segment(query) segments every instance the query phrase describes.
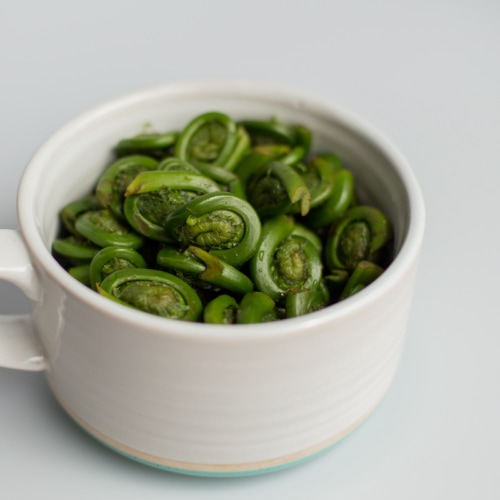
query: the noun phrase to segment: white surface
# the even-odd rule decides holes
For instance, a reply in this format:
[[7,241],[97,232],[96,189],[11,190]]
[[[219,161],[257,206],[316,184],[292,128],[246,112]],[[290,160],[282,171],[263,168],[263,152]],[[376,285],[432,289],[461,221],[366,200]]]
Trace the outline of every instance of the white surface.
[[[382,129],[397,145],[411,163],[421,183],[427,206],[427,234],[405,351],[396,381],[383,403],[362,427],[328,452],[300,466],[275,474],[239,479],[208,479],[177,476],[141,466],[110,452],[82,433],[56,405],[41,374],[0,370],[0,489],[2,498],[27,499],[42,493],[57,498],[85,499],[109,496],[122,499],[274,498],[403,499],[496,499],[500,496],[499,469],[500,419],[498,351],[500,347],[496,258],[500,241],[497,219],[499,174],[498,147],[500,136],[500,3],[493,0],[459,1],[448,0],[289,2],[269,0],[251,2],[105,2],[89,1],[77,5],[60,2],[5,2],[0,5],[0,138],[0,228],[16,228],[15,191],[24,166],[38,145],[56,128],[77,113],[114,96],[156,83],[210,77],[238,77],[287,85],[348,107]],[[14,286],[0,284],[0,313],[26,311],[26,301]]]

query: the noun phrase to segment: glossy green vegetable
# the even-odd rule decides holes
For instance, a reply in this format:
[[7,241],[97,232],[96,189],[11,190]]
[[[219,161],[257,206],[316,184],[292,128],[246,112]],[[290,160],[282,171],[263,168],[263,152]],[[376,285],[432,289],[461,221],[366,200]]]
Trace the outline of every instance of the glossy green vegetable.
[[241,301],[236,316],[236,322],[240,324],[257,323],[279,320],[274,300],[263,292],[256,291],[246,294]]
[[300,174],[292,167],[278,161],[273,161],[260,168],[249,178],[247,186],[247,197],[249,201],[255,208],[260,217],[266,218],[288,213],[294,211],[294,203],[302,215],[306,215],[310,209],[311,199],[311,194],[306,184]]
[[89,281],[89,285],[96,291],[97,285],[101,283],[105,278],[114,272],[122,269],[145,268],[147,267],[146,261],[140,253],[130,248],[113,246],[109,246],[102,249],[94,256],[90,264],[89,269],[90,274]]
[[172,248],[164,248],[158,253],[157,260],[157,264],[172,271],[176,271],[196,277],[200,280],[205,281],[236,294],[244,294],[253,290],[254,286],[252,281],[243,273],[218,257],[198,247],[190,246],[186,251],[180,252]]
[[354,203],[355,196],[354,189],[354,177],[350,171],[344,169],[333,175],[333,185],[332,190],[324,202],[317,204],[316,208],[310,211],[307,218],[307,223],[310,227],[315,228],[326,226],[331,224],[345,213]]
[[85,237],[99,247],[113,246],[121,246],[136,249],[140,248],[143,243],[143,237],[121,222],[116,218],[110,210],[106,209],[87,211],[78,217],[75,223],[75,227],[79,234]]
[[83,284],[87,286],[91,286],[90,271],[90,264],[83,264],[77,266],[69,267],[68,272],[72,277],[79,281]]
[[240,161],[237,166],[235,172],[244,186],[247,184],[249,177],[262,167],[274,160],[277,160],[286,155],[290,150],[290,146],[284,145],[276,145],[272,144],[268,145],[255,146],[250,150],[246,154]]
[[392,260],[392,229],[388,217],[373,205],[358,205],[356,180],[334,151],[314,152],[314,138],[306,122],[287,124],[277,118],[237,121],[223,112],[212,111],[201,114],[167,133],[145,132],[121,140],[113,147],[117,158],[103,168],[92,192],[64,206],[60,213],[61,231],[51,246],[54,257],[77,280],[108,298],[133,308],[164,317],[216,324],[250,324],[303,316],[349,298],[375,281]]
[[156,170],[165,171],[185,171],[190,172],[201,173],[199,169],[190,163],[185,160],[173,157],[167,157],[157,164]]
[[78,235],[75,226],[76,218],[87,211],[100,209],[101,206],[95,195],[91,194],[79,200],[77,200],[66,205],[61,211],[60,215],[62,223],[67,231],[74,235]]
[[161,158],[168,154],[168,150],[174,145],[178,137],[178,133],[174,132],[168,132],[166,133],[145,133],[129,138],[120,140],[115,148],[115,153],[121,157],[126,155],[145,154],[157,158]]
[[63,238],[58,238],[53,242],[52,249],[54,253],[66,259],[73,264],[79,264],[87,261],[89,262],[100,249],[99,247],[84,237],[71,235]]
[[296,137],[294,132],[293,127],[284,124],[274,119],[269,121],[259,120],[246,120],[239,122],[247,131],[250,137],[252,145],[260,145],[277,144],[294,145],[296,141]]
[[192,245],[200,247],[219,257],[226,262],[237,267],[248,261],[255,252],[260,237],[261,227],[260,219],[251,205],[247,202],[230,193],[217,192],[203,195],[185,204],[169,214],[166,222],[166,226],[172,237],[185,247]]
[[264,292],[276,301],[284,298],[290,290],[316,289],[321,279],[323,267],[320,253],[315,245],[307,238],[294,232],[295,226],[294,218],[283,215],[269,220],[263,225],[261,240],[256,252],[250,262],[250,273],[258,291]]
[[245,188],[239,176],[233,172],[225,168],[219,167],[215,165],[197,165],[201,173],[218,183],[221,190],[230,192],[242,199],[246,199]]
[[239,123],[244,126],[249,133],[251,140],[252,146],[269,145],[286,145],[290,146],[289,150],[285,154],[280,157],[280,161],[288,165],[294,165],[306,157],[310,149],[312,141],[312,135],[309,129],[302,125],[288,126],[276,120],[267,121],[253,120],[247,120]]
[[213,299],[208,303],[206,305],[204,309],[203,319],[205,323],[220,324],[234,324],[236,321],[236,317],[238,309],[238,303],[233,296],[222,294]]
[[325,246],[325,262],[330,269],[354,269],[361,260],[376,260],[378,251],[389,243],[392,237],[391,225],[385,215],[375,207],[367,206],[356,206],[347,211],[332,227]]
[[212,164],[230,169],[234,168],[249,146],[249,139],[245,131],[240,127],[227,115],[217,112],[209,112],[194,118],[184,129],[180,135],[175,147],[175,156],[196,165],[201,164]]
[[200,298],[192,287],[172,274],[161,271],[148,269],[122,269],[111,274],[96,288],[100,294],[115,301],[143,311],[163,317],[188,321],[197,321],[201,316],[203,307]]
[[311,289],[307,288],[298,290],[290,290],[286,295],[285,301],[286,317],[290,318],[304,315],[321,309],[327,306],[330,300],[330,294],[325,281],[321,280],[316,287]]
[[139,233],[149,238],[161,241],[171,241],[165,229],[165,225],[168,215],[177,208],[205,193],[220,191],[216,182],[199,173],[185,171],[163,170],[161,171],[148,171],[139,173],[125,190],[124,214],[129,224]]
[[344,299],[351,296],[365,288],[383,273],[383,268],[377,265],[372,262],[363,260],[359,262],[348,279],[340,296],[340,299]]
[[280,157],[280,162],[284,163],[288,165],[294,165],[303,160],[309,152],[311,146],[312,140],[312,135],[310,131],[305,127],[301,125],[294,126],[294,130],[296,139],[292,149],[288,154],[281,158]]
[[299,163],[295,168],[302,177],[311,194],[311,208],[324,204],[331,195],[334,188],[334,183],[335,173],[330,163],[324,159],[318,156],[313,158],[306,164]]
[[143,155],[132,155],[120,159],[108,166],[99,179],[97,185],[95,194],[103,208],[109,208],[114,215],[119,218],[124,218],[123,209],[124,194],[127,187],[137,174],[143,171],[157,169],[158,161],[150,157]]

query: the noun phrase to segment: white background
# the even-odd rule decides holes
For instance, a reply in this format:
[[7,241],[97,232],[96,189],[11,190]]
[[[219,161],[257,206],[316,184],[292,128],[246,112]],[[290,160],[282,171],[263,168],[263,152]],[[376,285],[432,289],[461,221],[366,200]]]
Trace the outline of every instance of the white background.
[[[113,97],[146,86],[182,80],[230,77],[280,84],[347,107],[381,129],[397,145],[413,167],[423,189],[427,210],[426,238],[403,359],[392,389],[374,414],[347,439],[307,463],[278,473],[239,479],[212,479],[181,476],[142,466],[105,449],[78,429],[58,406],[47,389],[43,375],[0,369],[0,497],[6,500],[40,497],[74,500],[104,498],[134,499],[368,499],[372,500],[441,499],[500,499],[500,376],[499,267],[500,235],[500,4],[497,0],[317,1],[95,1],[75,2],[3,0],[0,6],[0,228],[16,228],[16,188],[27,161],[45,138],[75,114]],[[29,305],[17,288],[0,281],[0,314],[27,311]]]

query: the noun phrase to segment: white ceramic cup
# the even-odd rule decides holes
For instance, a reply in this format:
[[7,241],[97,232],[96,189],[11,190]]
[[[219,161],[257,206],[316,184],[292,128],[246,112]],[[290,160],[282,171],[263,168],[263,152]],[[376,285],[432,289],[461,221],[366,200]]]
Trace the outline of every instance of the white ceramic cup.
[[[333,444],[354,429],[372,412],[389,388],[400,359],[424,229],[424,206],[419,186],[407,162],[387,139],[357,118],[335,106],[276,87],[238,82],[193,82],[149,89],[109,102],[74,119],[50,137],[36,153],[24,172],[18,194],[19,231],[0,230],[0,278],[16,283],[32,301],[31,315],[0,317],[0,366],[29,370],[45,370],[46,379],[57,401],[82,428],[111,448],[134,459],[164,469],[195,474],[218,475],[250,474],[291,465]],[[354,174],[360,191],[389,216],[395,231],[395,259],[382,276],[363,291],[329,308],[298,318],[257,325],[205,325],[165,319],[124,307],[95,293],[71,277],[51,256],[51,245],[58,232],[60,208],[91,191],[99,175],[112,158],[111,148],[119,139],[137,134],[147,122],[160,131],[180,130],[193,116],[209,110],[222,111],[237,119],[276,117],[285,122],[302,123],[314,132],[313,149],[336,152]]]

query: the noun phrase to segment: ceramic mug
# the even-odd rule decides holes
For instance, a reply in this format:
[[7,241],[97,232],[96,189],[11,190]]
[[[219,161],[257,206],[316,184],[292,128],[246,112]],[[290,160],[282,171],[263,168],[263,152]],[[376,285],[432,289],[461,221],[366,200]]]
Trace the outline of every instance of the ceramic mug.
[[[400,359],[424,230],[424,206],[419,186],[407,162],[386,138],[355,116],[333,105],[270,86],[236,82],[195,82],[148,89],[111,101],[74,119],[51,136],[34,155],[23,174],[18,193],[19,230],[0,230],[0,278],[18,285],[31,300],[32,312],[27,316],[5,316],[0,318],[0,366],[26,370],[44,370],[48,384],[57,401],[82,428],[107,446],[135,460],[169,470],[200,475],[238,475],[273,470],[296,463],[328,447],[357,427],[377,406],[389,388]],[[147,122],[158,130],[180,129],[195,115],[211,110],[223,111],[236,119],[277,117],[284,122],[301,123],[313,130],[314,149],[336,152],[353,173],[360,191],[389,216],[395,232],[395,258],[383,275],[364,290],[342,302],[306,316],[260,325],[208,325],[169,320],[128,308],[103,297],[73,279],[51,256],[51,245],[59,230],[59,210],[66,204],[90,192],[99,175],[112,158],[112,147],[119,139],[137,134]]]

